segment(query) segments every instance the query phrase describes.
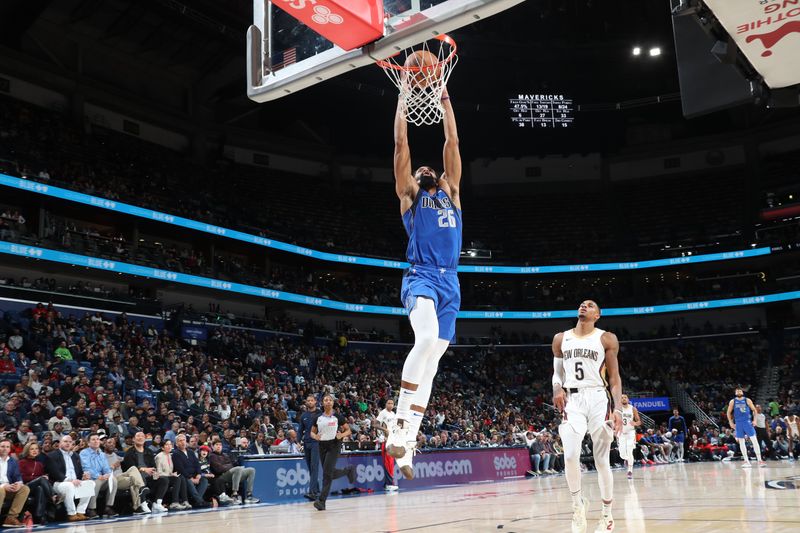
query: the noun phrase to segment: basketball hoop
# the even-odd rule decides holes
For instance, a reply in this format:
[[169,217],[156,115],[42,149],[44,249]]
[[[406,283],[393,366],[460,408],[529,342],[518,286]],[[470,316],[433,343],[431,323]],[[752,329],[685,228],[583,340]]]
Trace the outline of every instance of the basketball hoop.
[[[408,121],[418,126],[436,124],[442,120],[444,111],[441,99],[446,84],[458,59],[456,42],[449,35],[438,35],[435,39],[431,48],[426,40],[419,49],[410,48],[401,53],[377,62],[397,88]],[[402,62],[397,60],[402,57]]]

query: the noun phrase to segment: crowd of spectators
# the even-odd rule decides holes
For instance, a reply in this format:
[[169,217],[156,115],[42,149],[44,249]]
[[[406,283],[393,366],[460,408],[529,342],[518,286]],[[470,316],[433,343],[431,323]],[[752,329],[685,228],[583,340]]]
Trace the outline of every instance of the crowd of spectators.
[[[111,471],[91,476],[100,495],[98,476],[120,476],[133,501],[122,504],[106,497],[104,507],[98,507],[103,495],[66,507],[69,516],[110,515],[123,510],[179,510],[188,506],[223,505],[252,499],[252,474],[237,472],[236,484],[223,485],[207,474],[219,473],[219,461],[234,469],[239,455],[303,451],[297,425],[308,395],[335,394],[338,410],[347,420],[360,449],[374,447],[381,437],[373,419],[394,391],[405,355],[404,347],[387,345],[358,350],[334,338],[325,344],[305,336],[280,335],[208,324],[208,342],[192,347],[157,325],[133,321],[123,314],[110,317],[98,312],[82,316],[62,315],[53,306],[40,304],[24,313],[4,312],[0,328],[0,430],[9,441],[11,456],[22,459],[75,450],[81,457],[102,445]],[[418,440],[421,449],[524,445],[530,450],[534,475],[551,475],[564,469],[558,432],[559,416],[549,405],[550,360],[546,344],[523,349],[492,346],[456,349],[443,358],[435,387]],[[735,386],[752,382],[768,353],[766,337],[759,332],[679,341],[621,343],[621,371],[629,395],[669,396],[668,383],[679,383],[715,421],[690,424],[689,460],[722,459],[737,451],[719,417]],[[643,433],[636,459],[646,463],[675,461],[674,442],[664,423]],[[190,449],[203,469],[180,477],[167,474],[166,458]],[[45,504],[37,519],[55,518],[47,500],[64,492],[62,487],[49,494],[36,485],[30,489],[35,506]],[[771,417],[767,424],[775,424],[766,447],[770,457],[782,458],[780,422]],[[165,484],[145,475],[140,482],[135,473],[140,467],[164,472]],[[774,415],[797,408],[791,389]],[[582,461],[586,468],[593,468],[591,441],[585,440]],[[611,462],[622,463],[614,449]],[[182,472],[179,461],[173,461],[175,471]],[[43,468],[54,468],[46,459]]]

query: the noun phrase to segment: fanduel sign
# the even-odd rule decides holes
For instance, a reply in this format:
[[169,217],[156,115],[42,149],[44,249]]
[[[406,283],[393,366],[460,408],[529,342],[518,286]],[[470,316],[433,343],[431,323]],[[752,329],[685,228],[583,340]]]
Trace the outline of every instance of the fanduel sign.
[[705,0],[706,4],[731,36],[753,66],[763,77],[767,85],[772,88],[780,88],[800,84],[800,0]]
[[630,398],[630,403],[636,407],[640,412],[665,411],[670,411],[669,397],[654,397],[652,398]]

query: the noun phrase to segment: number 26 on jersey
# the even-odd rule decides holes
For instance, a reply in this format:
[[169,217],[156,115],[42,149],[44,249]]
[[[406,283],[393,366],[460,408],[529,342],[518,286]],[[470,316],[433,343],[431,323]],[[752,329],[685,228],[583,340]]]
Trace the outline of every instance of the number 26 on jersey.
[[439,216],[438,221],[438,227],[449,228],[456,228],[456,219],[454,215],[454,211],[451,209],[440,209],[436,211]]

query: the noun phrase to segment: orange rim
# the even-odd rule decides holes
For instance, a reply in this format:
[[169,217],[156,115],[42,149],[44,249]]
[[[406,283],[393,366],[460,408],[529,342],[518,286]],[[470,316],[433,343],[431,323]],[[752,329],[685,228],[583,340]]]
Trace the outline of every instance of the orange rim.
[[[450,52],[448,56],[441,61],[435,63],[435,64],[424,66],[408,66],[402,65],[386,60],[380,60],[376,61],[376,64],[385,69],[390,69],[408,72],[416,72],[433,70],[444,64],[448,63],[455,57],[457,50],[456,42],[449,35],[443,34],[435,37],[435,39],[447,44],[450,48]],[[401,53],[399,52],[389,57],[395,57]]]

